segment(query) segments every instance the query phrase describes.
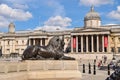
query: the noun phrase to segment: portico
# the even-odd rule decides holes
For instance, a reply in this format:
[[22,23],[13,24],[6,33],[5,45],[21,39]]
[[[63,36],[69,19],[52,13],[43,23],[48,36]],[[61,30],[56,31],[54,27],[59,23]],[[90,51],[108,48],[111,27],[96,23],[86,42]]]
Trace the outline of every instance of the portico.
[[45,46],[47,43],[46,44],[47,38],[30,38],[29,41],[29,45],[34,45]]
[[48,37],[46,36],[41,36],[43,37],[39,36],[40,37],[36,36],[30,36],[29,39],[29,43],[28,41],[29,46],[32,45],[45,46],[48,44]]
[[[71,44],[72,48],[71,46],[71,52],[81,53],[85,53],[83,52],[88,53],[90,53],[99,52],[97,53],[102,52],[110,52],[110,46],[109,41],[110,43],[109,39],[110,40],[109,38],[110,34],[109,36],[109,31],[101,32],[97,32],[99,31],[94,32],[94,35],[93,32],[87,32],[90,30],[86,29],[85,29],[83,33],[83,30],[78,30],[79,32],[78,33],[76,32],[71,33]],[[94,29],[93,29],[94,31],[96,30]],[[88,31],[85,31],[86,30]]]
[[110,52],[110,40],[109,42],[110,38],[109,40],[110,34],[110,30],[106,28],[102,27],[101,26],[101,19],[99,13],[98,13],[94,11],[94,7],[92,6],[90,10],[86,15],[84,18],[84,27],[82,28],[78,28],[74,29],[71,33],[71,52],[80,53],[91,53],[98,52],[96,53],[102,52],[100,53]]

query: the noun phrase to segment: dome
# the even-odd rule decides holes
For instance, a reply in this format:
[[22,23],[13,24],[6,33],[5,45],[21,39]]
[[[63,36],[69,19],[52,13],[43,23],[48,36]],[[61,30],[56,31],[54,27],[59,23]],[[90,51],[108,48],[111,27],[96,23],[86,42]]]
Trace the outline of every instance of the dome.
[[99,13],[98,13],[94,11],[94,7],[92,5],[90,12],[88,12],[84,18],[84,20],[94,20],[95,19],[100,20],[100,16]]

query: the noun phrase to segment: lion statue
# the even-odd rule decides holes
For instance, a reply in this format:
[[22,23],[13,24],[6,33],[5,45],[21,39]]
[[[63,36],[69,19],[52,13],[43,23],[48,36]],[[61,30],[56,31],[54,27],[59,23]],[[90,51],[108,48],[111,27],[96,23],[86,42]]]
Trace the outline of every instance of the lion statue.
[[23,53],[22,58],[24,60],[32,60],[30,59],[35,60],[48,59],[63,60],[75,60],[75,58],[70,57],[66,56],[65,57],[63,52],[64,48],[64,43],[65,45],[64,41],[63,37],[62,39],[58,37],[60,36],[54,36],[56,37],[51,38],[47,46],[28,46]]

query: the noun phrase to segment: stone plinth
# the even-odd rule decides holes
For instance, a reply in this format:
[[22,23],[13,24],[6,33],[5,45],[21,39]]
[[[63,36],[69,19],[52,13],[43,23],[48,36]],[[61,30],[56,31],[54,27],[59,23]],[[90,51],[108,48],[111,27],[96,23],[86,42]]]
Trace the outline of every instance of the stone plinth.
[[[28,66],[28,71],[42,70],[78,70],[78,62],[73,60],[38,60],[34,61],[30,60],[28,61],[26,61],[26,62]],[[33,65],[34,65],[34,66],[33,67]]]
[[52,71],[49,70],[47,71],[40,71],[42,72],[36,71],[30,71],[32,72],[28,73],[29,77],[27,77],[31,80],[37,80],[50,79],[62,79],[60,80],[64,79],[67,80],[72,79],[76,79],[74,80],[78,79],[81,80],[81,73],[79,71],[75,70],[76,71],[72,70],[65,70],[67,71],[61,70],[62,71],[58,70],[50,70]]
[[78,69],[78,62],[73,60],[35,60],[31,61],[33,60],[27,60],[29,61],[19,62],[2,62],[0,65],[0,80],[35,80],[50,79],[59,79],[63,80],[61,79],[70,80],[75,80],[79,79],[80,80],[82,76],[81,75],[80,71]]

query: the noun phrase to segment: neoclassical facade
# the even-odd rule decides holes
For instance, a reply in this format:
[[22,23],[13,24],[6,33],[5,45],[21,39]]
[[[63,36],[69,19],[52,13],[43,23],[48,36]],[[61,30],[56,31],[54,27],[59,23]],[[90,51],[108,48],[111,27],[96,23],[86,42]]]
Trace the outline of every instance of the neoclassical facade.
[[60,36],[62,39],[63,33],[64,35],[65,47],[67,47],[70,42],[70,32],[72,31],[64,31],[60,32],[62,31],[52,32],[48,32],[40,30],[30,31],[15,31],[15,25],[12,23],[10,23],[9,26],[9,32],[7,33],[1,33],[0,36],[0,44],[3,55],[4,54],[17,53],[22,54],[24,50],[25,50],[27,46],[35,45],[46,46],[51,38],[54,36]]
[[120,25],[105,25],[107,26],[101,25],[101,19],[99,13],[97,13],[94,9],[94,7],[91,7],[90,11],[88,12],[84,18],[84,25],[83,27],[79,27],[75,28],[72,30],[59,31],[49,32],[40,30],[26,31],[15,31],[15,25],[12,23],[9,24],[9,28],[7,33],[0,33],[0,46],[3,54],[17,53],[22,54],[26,47],[32,45],[38,45],[43,46],[47,45],[49,41],[52,37],[57,35],[62,37],[64,34],[64,40],[65,44],[64,51],[66,51],[66,48],[69,47],[71,48],[71,55],[72,53],[74,54],[78,53],[82,54],[99,53],[107,53],[109,54],[114,52],[115,54],[120,53]]
[[84,18],[84,27],[80,28],[75,28],[71,33],[71,52],[82,53],[109,53],[113,52],[118,53],[120,52],[120,25],[110,25],[102,26],[101,23],[101,19],[99,13],[98,13],[94,11],[94,7],[92,6],[90,10],[86,15]]

